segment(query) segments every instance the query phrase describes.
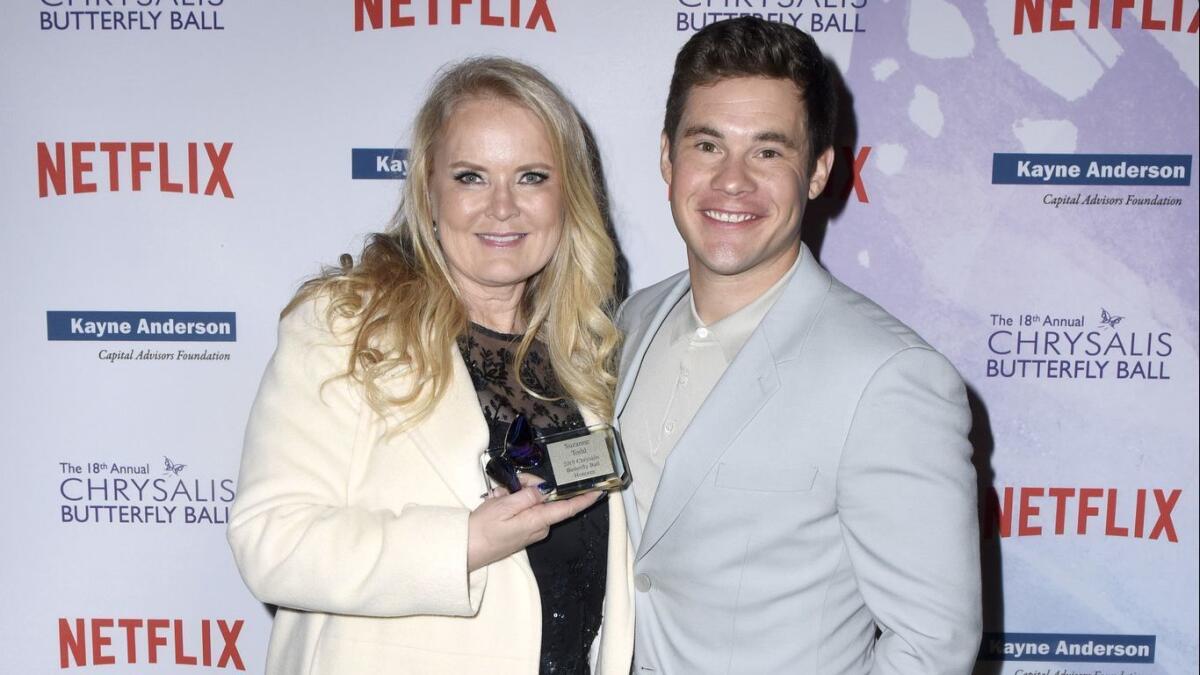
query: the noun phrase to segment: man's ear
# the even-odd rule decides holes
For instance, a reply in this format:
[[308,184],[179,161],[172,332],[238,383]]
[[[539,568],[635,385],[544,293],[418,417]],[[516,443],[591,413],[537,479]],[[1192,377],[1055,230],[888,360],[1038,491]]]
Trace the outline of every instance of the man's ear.
[[669,188],[670,188],[672,176],[672,170],[671,151],[669,139],[665,131],[661,134],[660,141],[660,169],[663,178]]
[[821,194],[827,184],[832,168],[834,160],[834,151],[833,146],[825,149],[817,159],[814,165],[812,173],[810,177],[808,195],[809,200],[814,199]]

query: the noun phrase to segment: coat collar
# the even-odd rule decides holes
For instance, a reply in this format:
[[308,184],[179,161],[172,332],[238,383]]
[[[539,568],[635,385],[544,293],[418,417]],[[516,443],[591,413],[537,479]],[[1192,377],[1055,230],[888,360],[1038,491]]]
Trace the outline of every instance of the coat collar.
[[405,430],[433,468],[462,505],[471,510],[479,505],[487,488],[480,462],[489,442],[489,432],[468,369],[457,349],[453,349],[451,356],[451,377],[442,399],[432,408],[427,416],[410,429]]
[[770,344],[778,362],[792,360],[799,355],[832,287],[833,277],[817,261],[807,246],[801,243],[801,258],[793,276],[775,304],[766,314],[759,328]]
[[[717,383],[668,457],[644,528],[634,527],[633,537],[639,560],[661,539],[726,449],[780,386],[777,364],[798,356],[831,287],[832,278],[817,262],[808,248],[802,244],[799,263],[793,277]],[[691,288],[686,272],[647,308],[648,320],[638,321],[627,337],[629,345],[622,359],[621,375],[616,409],[619,413],[627,402],[645,354],[671,308]],[[636,507],[630,495],[626,495],[626,511]],[[637,525],[638,518],[630,518],[630,523]]]
[[[415,444],[462,505],[472,510],[480,504],[487,487],[482,468],[481,459],[489,444],[489,429],[480,407],[478,396],[466,364],[456,348],[451,355],[451,379],[443,397],[426,417],[409,430]],[[581,406],[580,412],[586,424],[593,425],[601,421],[595,413]],[[395,393],[403,392],[406,385],[394,381]]]

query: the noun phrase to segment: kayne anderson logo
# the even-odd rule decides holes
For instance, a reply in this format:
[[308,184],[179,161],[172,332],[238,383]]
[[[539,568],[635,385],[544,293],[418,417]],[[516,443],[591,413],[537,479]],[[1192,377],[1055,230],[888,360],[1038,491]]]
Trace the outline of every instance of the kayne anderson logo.
[[1074,154],[1034,154],[994,153],[993,159],[992,183],[1015,185],[1112,185],[1135,186],[1187,186],[1191,184],[1192,155]]
[[[1042,633],[984,633],[978,657],[980,661],[1019,661],[1097,663],[1155,663],[1156,635],[1068,634]],[[1034,671],[1024,671],[1032,675]]]
[[67,341],[232,342],[236,342],[236,312],[84,311],[47,311],[47,332],[49,341]]
[[433,26],[441,24],[459,25],[463,24],[515,28],[553,32],[557,30],[548,0],[354,0],[354,31],[359,32],[367,29],[400,28],[419,26]]
[[244,620],[207,619],[195,620],[156,618],[126,618],[58,618],[58,635],[60,668],[123,664],[178,665],[202,666],[245,671],[237,641],[244,626]]
[[219,192],[225,198],[235,198],[226,168],[233,146],[231,142],[190,142],[183,144],[143,141],[76,141],[72,142],[37,142],[36,151],[39,197],[94,193],[103,188],[109,192],[154,190],[166,193],[183,193],[213,196]]
[[371,180],[381,179],[402,180],[407,179],[409,149],[379,148],[352,148],[352,178],[358,180],[364,179]]
[[[1014,20],[1013,35],[1020,35],[1026,32],[1039,33],[1045,30],[1054,31],[1072,31],[1085,28],[1093,30],[1101,28],[1119,30],[1126,27],[1151,31],[1187,32],[1195,35],[1200,29],[1200,10],[1195,9],[1195,0],[1092,0],[1086,3],[1073,0],[1014,0]],[[1077,22],[1072,15],[1076,4],[1087,8],[1087,22]],[[1135,10],[1139,3],[1141,12],[1135,15],[1137,20],[1133,25],[1126,24],[1126,10]]]
[[[117,342],[175,342],[228,343],[237,341],[236,312],[94,311],[47,311],[47,340],[52,341],[112,343]],[[195,349],[115,348],[105,347],[98,350],[97,358],[108,363],[129,362],[218,362],[231,361],[231,353],[215,349]]]

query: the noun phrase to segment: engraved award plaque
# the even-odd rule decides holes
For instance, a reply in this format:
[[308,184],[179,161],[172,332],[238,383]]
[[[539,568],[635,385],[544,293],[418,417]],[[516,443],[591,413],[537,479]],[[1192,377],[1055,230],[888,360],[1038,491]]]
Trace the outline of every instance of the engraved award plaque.
[[542,477],[552,488],[547,501],[563,499],[592,490],[619,490],[629,485],[630,477],[618,432],[607,424],[599,424],[580,429],[545,435],[536,433],[522,415],[518,416],[511,425],[503,447],[489,448],[481,457],[481,465],[491,487],[504,486],[511,492],[521,489],[516,474],[523,471]]

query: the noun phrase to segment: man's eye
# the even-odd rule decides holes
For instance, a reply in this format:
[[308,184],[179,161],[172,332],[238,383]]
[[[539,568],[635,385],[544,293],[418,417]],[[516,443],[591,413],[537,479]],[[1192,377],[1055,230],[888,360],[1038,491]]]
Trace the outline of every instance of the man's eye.
[[761,156],[768,159],[777,158],[782,156],[780,152],[776,150],[772,149],[766,149],[761,152]]
[[522,175],[519,182],[523,184],[534,185],[545,183],[549,178],[549,174],[542,172],[529,172]]
[[715,144],[711,142],[706,141],[702,141],[696,144],[697,149],[703,152],[715,152],[717,148]]
[[483,178],[477,173],[472,171],[466,171],[454,174],[454,180],[461,183],[468,184],[477,184],[483,182]]

